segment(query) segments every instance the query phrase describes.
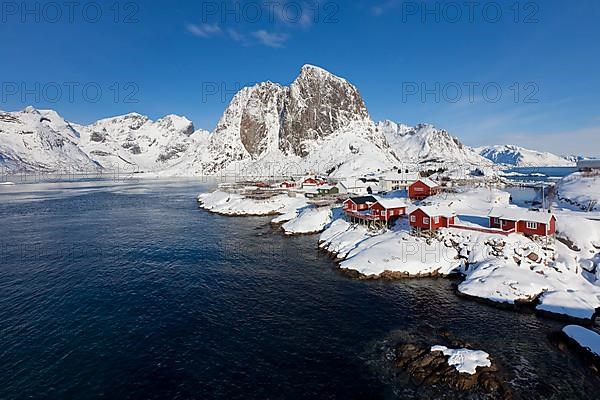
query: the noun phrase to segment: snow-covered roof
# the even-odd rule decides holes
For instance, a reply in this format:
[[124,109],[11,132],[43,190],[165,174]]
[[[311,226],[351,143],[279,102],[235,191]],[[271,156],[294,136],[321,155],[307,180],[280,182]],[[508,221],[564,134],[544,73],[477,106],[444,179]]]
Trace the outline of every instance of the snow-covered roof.
[[413,206],[408,209],[408,213],[411,214],[416,210],[420,210],[430,217],[435,217],[439,216],[446,217],[452,217],[456,215],[449,207],[445,206],[431,205],[433,206]]
[[440,185],[429,178],[422,178],[418,180],[423,183],[429,187],[432,188],[438,187]]
[[548,224],[554,215],[550,212],[536,211],[518,207],[496,207],[491,210],[488,216],[494,218],[499,218],[504,220],[517,221],[522,221],[535,222],[539,223]]
[[377,202],[387,209],[408,207],[408,205],[405,200],[404,198],[377,198]]

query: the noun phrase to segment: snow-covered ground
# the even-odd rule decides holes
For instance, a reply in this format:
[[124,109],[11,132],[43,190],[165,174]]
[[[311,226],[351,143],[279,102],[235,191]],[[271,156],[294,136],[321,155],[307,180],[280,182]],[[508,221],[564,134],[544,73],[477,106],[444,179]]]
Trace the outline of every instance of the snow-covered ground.
[[436,345],[438,346],[432,346],[431,351],[441,351],[444,355],[449,357],[448,364],[455,367],[456,370],[461,373],[466,373],[472,375],[476,373],[477,367],[491,367],[491,362],[489,359],[489,354],[480,350],[458,349],[450,349],[444,346]]
[[394,231],[388,231],[378,235],[371,233],[365,228],[361,226],[354,226],[344,220],[336,220],[320,237],[321,247],[343,259],[339,268],[355,271],[366,277],[379,277],[383,275],[395,275],[411,277],[438,275],[448,275],[461,265],[456,250],[436,241],[430,241],[412,236],[406,230]]
[[579,344],[582,348],[587,350],[595,356],[600,357],[600,335],[595,332],[580,326],[574,325],[570,325],[563,328],[563,332],[569,337]]
[[298,211],[298,215],[282,225],[282,228],[287,235],[316,233],[322,231],[326,225],[330,223],[332,218],[332,210],[328,207],[324,207],[316,208],[312,206],[308,206]]
[[500,303],[513,304],[521,302],[531,302],[538,298],[537,310],[587,320],[593,318],[596,309],[600,307],[600,287],[596,278],[585,273],[579,266],[579,259],[563,244],[559,242],[549,246],[518,234],[512,234],[506,237],[492,234],[451,229],[444,229],[440,235],[440,240],[453,242],[460,250],[461,256],[467,257],[469,268],[465,273],[466,277],[457,290],[463,294]]
[[267,200],[254,200],[246,198],[239,194],[223,192],[218,190],[211,193],[204,193],[199,195],[198,199],[201,203],[202,208],[218,214],[234,216],[262,216],[280,214],[285,215],[289,213],[295,213],[297,209],[307,206],[306,199],[302,197],[290,197],[287,195],[279,195]]
[[576,210],[595,211],[600,211],[600,174],[595,175],[591,174],[575,173],[564,178],[556,184],[556,191],[560,206]]

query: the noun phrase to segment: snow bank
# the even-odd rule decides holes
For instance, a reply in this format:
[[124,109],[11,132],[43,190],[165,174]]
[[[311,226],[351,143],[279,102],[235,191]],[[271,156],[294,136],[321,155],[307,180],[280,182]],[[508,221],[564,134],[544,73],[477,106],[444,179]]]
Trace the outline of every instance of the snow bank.
[[600,358],[600,335],[595,332],[580,326],[572,325],[564,327],[562,331],[569,337],[575,341],[583,348],[587,350],[596,356]]
[[556,192],[560,200],[562,205],[572,206],[586,210],[600,210],[600,175],[595,175],[580,173],[579,172],[567,176],[557,183],[556,188]]
[[414,277],[433,275],[448,275],[462,264],[458,259],[458,254],[455,249],[447,247],[435,240],[429,242],[423,239],[412,236],[406,232],[389,232],[367,239],[359,243],[354,249],[350,251],[346,259],[341,263],[340,268],[356,271],[365,276],[379,276],[387,272]]
[[470,265],[465,279],[459,286],[458,290],[463,294],[505,304],[514,304],[520,302],[532,302],[537,298],[539,302],[535,309],[545,312],[587,320],[593,319],[596,309],[600,307],[600,288],[588,280],[579,267],[577,254],[559,242],[554,245],[555,251],[543,248],[541,244],[521,235],[513,234],[506,237],[475,232],[468,233],[453,229],[445,229],[440,239],[454,242],[460,250],[461,256],[466,257]]
[[520,302],[527,302],[532,301],[548,289],[538,274],[526,268],[521,268],[513,262],[497,258],[493,258],[481,263],[470,273],[465,281],[459,285],[458,290],[462,293],[474,297],[486,299],[500,303],[514,304]]
[[382,234],[377,234],[370,232],[364,227],[354,226],[343,220],[336,220],[320,236],[321,247],[343,259],[339,268],[358,272],[362,275],[369,277],[377,277],[387,273],[398,274],[409,277],[413,277],[442,274],[447,275],[454,271],[460,264],[457,251],[435,240],[430,241],[412,236],[407,232],[403,231],[396,232],[388,231]]
[[287,235],[316,233],[322,231],[326,225],[330,223],[332,218],[332,210],[328,207],[317,208],[310,206],[301,209],[297,216],[284,224],[283,224],[282,228]]
[[294,198],[286,195],[280,195],[267,200],[254,200],[246,198],[239,194],[233,194],[217,190],[211,193],[207,193],[199,195],[198,199],[202,204],[202,208],[218,214],[234,216],[243,216],[248,215],[259,216],[290,213],[307,205],[305,199],[298,197]]
[[432,346],[431,351],[441,351],[445,356],[449,356],[448,364],[455,367],[456,370],[461,373],[475,374],[477,367],[491,367],[491,362],[489,359],[489,354],[483,351],[478,350],[460,349],[450,349],[444,346]]
[[16,184],[13,182],[0,182],[0,186],[11,186]]
[[361,242],[373,236],[367,229],[361,226],[354,226],[342,219],[337,219],[320,235],[320,247],[342,259],[346,258],[349,252],[355,248]]

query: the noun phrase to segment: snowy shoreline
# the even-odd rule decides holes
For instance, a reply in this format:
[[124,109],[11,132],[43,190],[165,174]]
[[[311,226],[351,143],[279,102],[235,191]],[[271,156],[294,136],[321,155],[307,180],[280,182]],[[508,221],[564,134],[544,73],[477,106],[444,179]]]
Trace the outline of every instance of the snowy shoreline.
[[[595,246],[600,232],[598,223],[564,212],[558,214],[560,235],[573,242],[569,247],[559,240],[550,244],[517,234],[499,235],[494,233],[445,228],[428,237],[419,237],[412,235],[406,219],[402,219],[391,230],[371,231],[363,226],[351,224],[344,219],[339,208],[311,206],[304,198],[279,195],[260,201],[248,199],[238,194],[217,191],[200,195],[198,199],[202,208],[214,213],[229,216],[275,216],[270,222],[286,236],[319,234],[318,247],[333,258],[338,269],[347,276],[360,280],[389,279],[430,278],[462,276],[455,290],[457,296],[471,299],[502,308],[531,311],[548,317],[587,324],[595,320],[600,304],[600,288],[597,264],[598,256],[588,258],[599,250]],[[493,207],[510,203],[508,193],[498,190],[471,189],[461,192],[436,196],[430,200],[450,207],[462,218],[461,225],[476,226],[473,215],[486,215]],[[586,232],[581,233],[581,226],[585,226]]]

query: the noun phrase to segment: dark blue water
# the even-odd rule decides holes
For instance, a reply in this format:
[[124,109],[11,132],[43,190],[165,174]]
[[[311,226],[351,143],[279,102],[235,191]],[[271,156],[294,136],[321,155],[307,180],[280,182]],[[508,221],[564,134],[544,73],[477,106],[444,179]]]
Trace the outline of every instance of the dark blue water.
[[224,218],[199,210],[194,196],[213,185],[200,181],[80,182],[19,185],[0,189],[0,399],[366,399],[431,398],[427,390],[390,380],[378,365],[380,343],[392,334],[428,335],[438,326],[488,352],[506,368],[516,391],[528,398],[597,398],[600,379],[590,374],[575,356],[558,351],[546,336],[562,327],[561,323],[531,315],[501,310],[455,297],[447,280],[423,280],[392,282],[361,282],[342,276],[328,257],[318,252],[315,236],[286,238],[270,228],[268,218]]

